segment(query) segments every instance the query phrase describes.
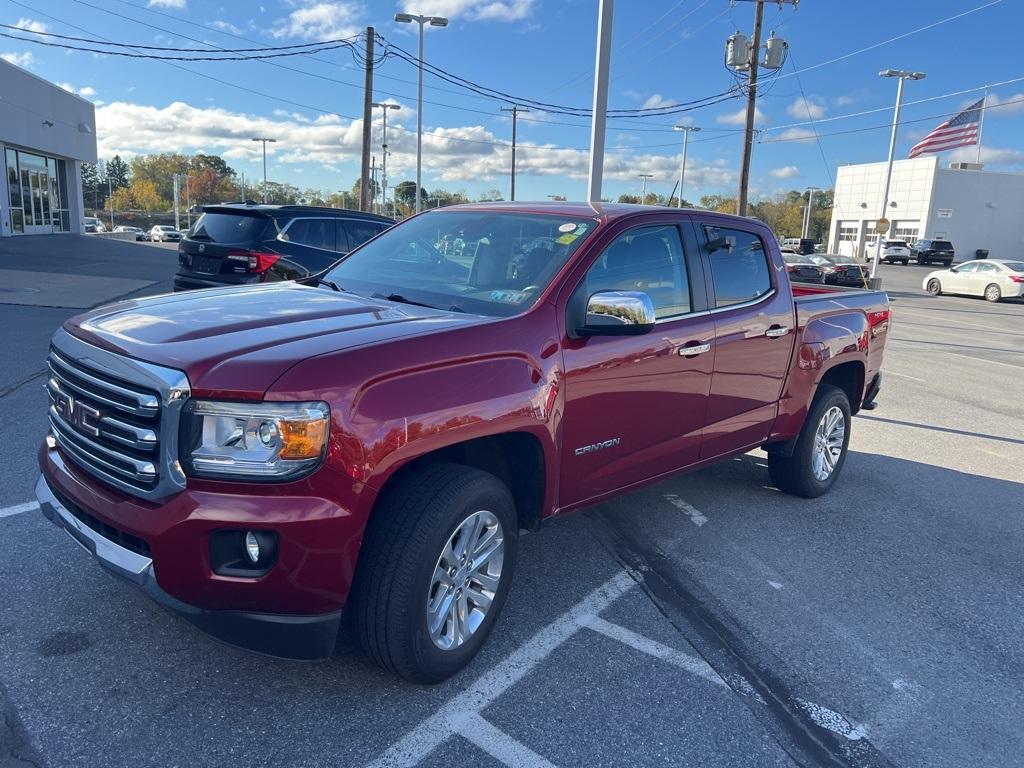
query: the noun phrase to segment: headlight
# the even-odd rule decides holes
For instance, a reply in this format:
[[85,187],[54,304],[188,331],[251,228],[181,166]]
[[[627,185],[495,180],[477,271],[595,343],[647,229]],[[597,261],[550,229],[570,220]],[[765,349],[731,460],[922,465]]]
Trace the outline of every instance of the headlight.
[[323,402],[299,403],[244,403],[192,400],[185,406],[182,424],[181,447],[181,461],[187,475],[206,478],[277,481],[291,479],[306,474],[320,464],[324,456],[329,424],[329,407]]

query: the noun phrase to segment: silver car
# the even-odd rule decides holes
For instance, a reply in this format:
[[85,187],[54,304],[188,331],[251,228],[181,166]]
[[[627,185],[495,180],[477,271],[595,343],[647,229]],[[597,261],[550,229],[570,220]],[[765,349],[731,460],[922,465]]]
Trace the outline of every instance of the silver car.
[[990,302],[997,302],[1004,298],[1015,298],[1024,295],[1024,260],[985,259],[965,262],[946,269],[931,272],[923,280],[922,287],[935,297],[944,293],[983,296]]

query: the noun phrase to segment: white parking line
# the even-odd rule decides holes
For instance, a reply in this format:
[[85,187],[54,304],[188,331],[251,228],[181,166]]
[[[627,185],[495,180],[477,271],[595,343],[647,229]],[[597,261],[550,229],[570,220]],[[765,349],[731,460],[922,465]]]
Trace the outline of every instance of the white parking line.
[[663,497],[687,516],[692,522],[699,527],[708,522],[708,518],[691,505],[684,501],[674,494],[667,494]]
[[586,627],[649,655],[670,663],[720,686],[726,686],[725,682],[704,660],[657,642],[626,628],[593,615],[585,621]]
[[504,732],[478,714],[470,713],[457,728],[458,733],[481,749],[507,765],[519,768],[556,768],[553,764]]
[[[949,352],[947,354],[951,356],[1003,366],[1013,368],[1019,370],[1024,370],[1024,366],[1022,366],[1010,363],[957,353]],[[1001,352],[1014,353],[1019,353],[1019,350],[997,350]]]
[[489,671],[482,675],[465,690],[387,749],[382,756],[369,764],[374,768],[396,768],[400,766],[414,766],[455,733],[460,731],[466,721],[475,716],[549,655],[556,648],[568,639],[591,617],[602,611],[636,584],[628,573],[622,572],[614,576],[553,622],[536,633],[531,639]]
[[21,504],[0,508],[0,518],[11,516],[35,510],[39,508],[39,502],[27,502]]
[[921,383],[929,383],[924,379],[904,374],[888,369],[883,369],[883,375],[890,375],[910,380]]
[[804,709],[816,724],[851,741],[858,741],[867,735],[864,728],[854,725],[843,715],[830,709],[809,701],[801,699],[796,699],[797,704]]

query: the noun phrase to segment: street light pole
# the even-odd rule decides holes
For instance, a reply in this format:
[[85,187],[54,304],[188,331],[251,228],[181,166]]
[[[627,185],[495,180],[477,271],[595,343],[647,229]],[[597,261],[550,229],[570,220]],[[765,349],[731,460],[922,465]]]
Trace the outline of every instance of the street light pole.
[[510,200],[515,202],[516,164],[517,136],[517,118],[519,113],[531,111],[528,109],[514,104],[511,108],[501,108],[501,112],[510,112],[512,116],[512,134],[511,157],[511,177]]
[[678,208],[683,208],[683,186],[685,177],[688,143],[688,139],[691,132],[698,132],[702,129],[699,127],[679,124],[673,128],[684,133],[683,149],[679,175]]
[[382,133],[382,154],[381,187],[382,211],[386,216],[387,186],[387,158],[388,154],[386,134],[387,128],[387,114],[389,109],[397,111],[401,109],[400,105],[384,102],[374,102],[371,106],[381,108],[383,116]]
[[[879,72],[880,77],[898,77],[897,96],[890,139],[883,194],[879,219],[885,218],[888,208],[893,163],[899,123],[902,106],[904,81],[909,80],[920,80],[926,77],[926,73],[889,69]],[[882,240],[881,233],[877,233],[876,246],[870,275],[872,282],[872,287],[878,288],[880,283],[876,282],[882,247]]]
[[261,137],[256,137],[251,139],[253,142],[262,142],[263,170],[263,178],[262,201],[266,203],[267,177],[266,154],[266,145],[268,142],[272,143],[276,143],[277,140],[273,138]]
[[424,24],[429,24],[436,27],[446,27],[449,19],[442,17],[400,13],[395,15],[395,22],[408,23],[416,22],[419,26],[417,105],[417,138],[416,171],[415,212],[419,213],[421,209],[422,167],[423,99],[422,91],[423,85]]
[[806,239],[809,235],[809,231],[811,220],[811,215],[813,204],[813,192],[821,188],[811,186],[807,188],[809,196],[807,206],[805,210],[801,237]]
[[646,197],[647,179],[653,178],[653,174],[638,174],[638,177],[642,179],[642,191],[640,203],[641,205],[645,204]]
[[599,0],[599,6],[595,63],[594,92],[593,96],[587,202],[600,203],[603,178],[603,170],[611,49],[613,14],[613,0]]

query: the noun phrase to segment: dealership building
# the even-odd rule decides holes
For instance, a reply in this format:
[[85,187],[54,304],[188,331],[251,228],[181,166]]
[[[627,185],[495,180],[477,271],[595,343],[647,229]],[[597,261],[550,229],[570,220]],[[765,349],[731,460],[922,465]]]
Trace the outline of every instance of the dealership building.
[[[943,239],[953,242],[957,262],[974,259],[978,250],[988,250],[990,258],[1021,258],[1024,254],[1024,229],[1021,225],[1020,211],[1024,210],[1024,174],[985,172],[980,164],[956,163],[941,168],[939,155],[930,155],[894,162],[887,214],[891,226],[886,238],[911,242],[920,238]],[[874,227],[881,208],[885,182],[886,162],[842,166],[838,168],[832,217],[827,251],[870,258],[874,253]]]
[[95,163],[97,158],[94,104],[13,64],[0,60],[0,150],[6,170],[0,179],[0,236],[10,236],[83,231],[83,204],[81,184],[81,162]]

